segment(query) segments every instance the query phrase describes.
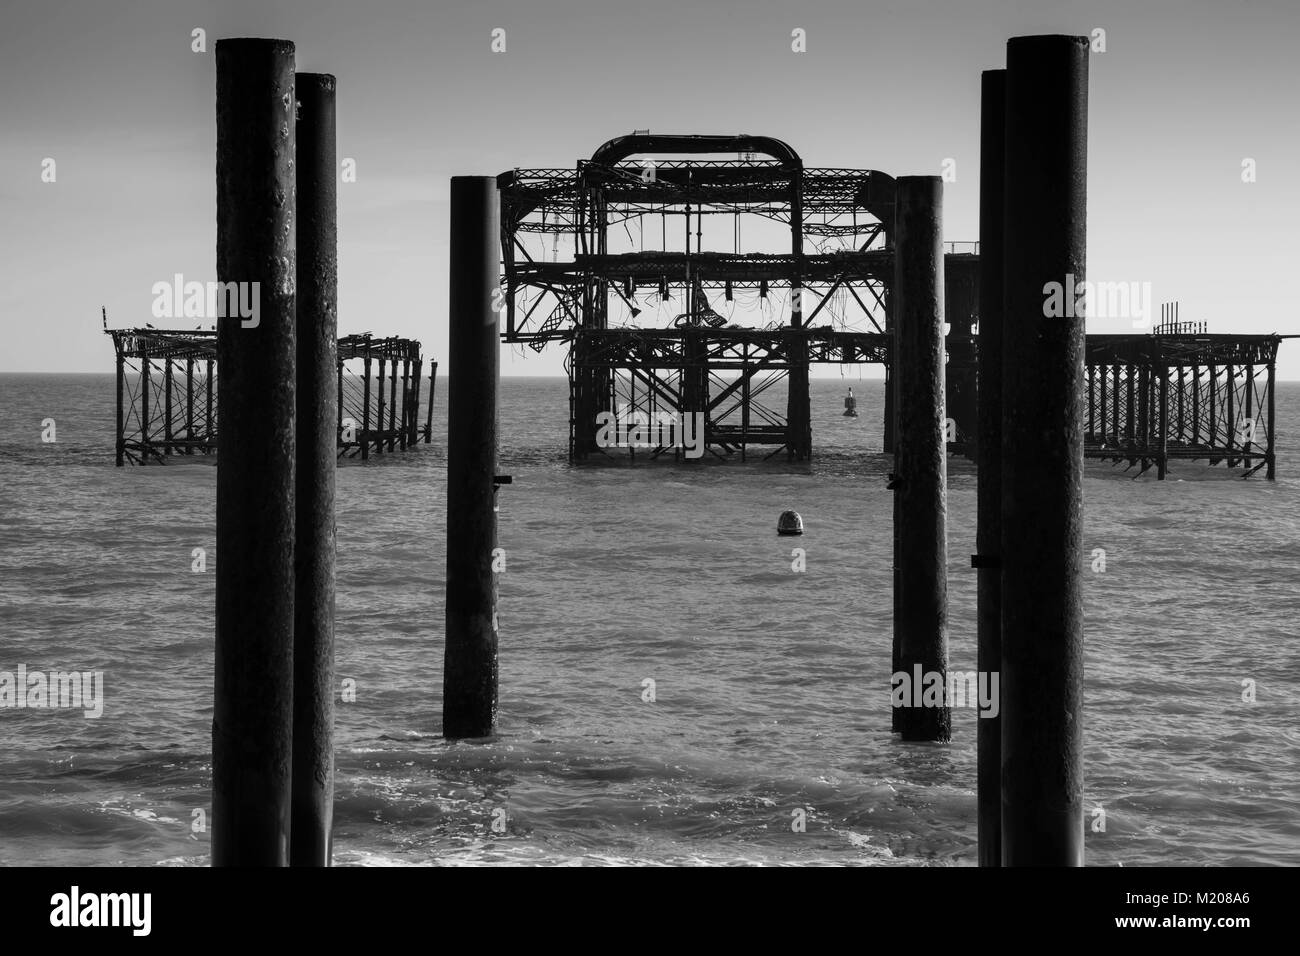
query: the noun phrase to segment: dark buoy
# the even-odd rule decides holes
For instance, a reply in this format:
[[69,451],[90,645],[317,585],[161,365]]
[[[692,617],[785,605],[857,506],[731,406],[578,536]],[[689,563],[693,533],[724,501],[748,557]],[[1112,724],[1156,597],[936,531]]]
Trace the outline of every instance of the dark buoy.
[[803,535],[803,524],[801,516],[797,512],[790,510],[782,512],[778,520],[778,534],[783,536],[788,535]]
[[856,400],[853,395],[851,387],[848,388],[848,394],[844,400],[844,409],[843,416],[848,417],[858,417],[858,413],[856,409]]

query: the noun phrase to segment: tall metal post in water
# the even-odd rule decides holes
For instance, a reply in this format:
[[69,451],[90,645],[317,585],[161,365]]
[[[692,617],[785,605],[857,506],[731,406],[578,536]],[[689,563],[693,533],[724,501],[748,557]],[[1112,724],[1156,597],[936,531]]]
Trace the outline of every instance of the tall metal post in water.
[[287,865],[289,857],[293,712],[295,432],[295,133],[294,44],[270,39],[226,39],[216,44],[217,196],[217,280],[251,284],[259,304],[257,324],[248,326],[236,315],[218,320],[217,353],[220,372],[216,529],[217,543],[215,682],[213,730],[212,864],[217,865]]
[[499,197],[495,178],[479,176],[452,177],[450,214],[451,240],[449,280],[449,359],[452,371],[448,388],[446,629],[444,675],[443,734],[448,739],[483,737],[494,732],[498,688],[496,594],[492,552],[496,546],[495,489],[498,368],[498,314],[492,305],[493,291],[499,287],[500,236]]
[[1082,548],[1083,403],[1085,333],[1083,316],[1046,316],[1045,285],[1083,281],[1085,275],[1086,130],[1089,41],[1085,36],[1029,36],[1008,41],[1006,112],[1002,463],[1002,861],[1004,865],[1083,865],[1082,681],[1083,677]]
[[[992,70],[982,73],[981,100],[981,168],[979,208],[980,282],[978,369],[977,532],[977,670],[980,675],[999,673],[1001,668],[1001,575],[998,558],[1001,547],[1001,456],[1003,280],[1003,183],[1005,159],[1005,70]],[[978,857],[980,866],[1001,866],[1001,721],[1000,707],[993,717],[981,714],[977,722],[977,789]]]
[[337,191],[335,115],[336,78],[327,74],[297,73],[296,86],[299,109],[296,134],[297,324],[297,365],[294,698],[291,864],[297,866],[327,866],[331,862],[334,777],[333,727],[335,578],[335,475],[337,468]]
[[[894,369],[898,384],[898,431],[896,435],[895,510],[899,521],[895,541],[898,671],[907,675],[910,690],[904,701],[894,700],[898,716],[897,728],[903,740],[947,741],[951,734],[950,712],[945,694],[947,665],[946,514],[946,462],[944,360],[944,266],[942,236],[942,180],[936,176],[912,176],[897,179],[895,278]],[[937,681],[939,700],[932,696]]]

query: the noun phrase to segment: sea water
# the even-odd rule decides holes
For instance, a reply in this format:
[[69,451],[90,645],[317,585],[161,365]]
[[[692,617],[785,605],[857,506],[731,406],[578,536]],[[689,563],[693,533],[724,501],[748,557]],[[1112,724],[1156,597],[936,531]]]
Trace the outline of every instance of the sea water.
[[[500,733],[490,742],[447,744],[440,735],[445,540],[445,381],[439,381],[432,445],[341,466],[338,474],[337,655],[335,858],[339,864],[642,863],[969,865],[975,861],[975,709],[955,709],[951,745],[905,745],[890,735],[891,459],[881,453],[880,382],[813,380],[813,461],[663,462],[572,467],[566,463],[568,398],[564,379],[505,379],[501,387],[501,470],[515,479],[500,491]],[[162,467],[113,468],[113,376],[0,375],[0,668],[102,673],[102,711],[0,708],[0,864],[207,864],[209,844],[215,575],[215,467],[201,456]],[[1300,864],[1300,459],[1294,443],[1300,384],[1278,387],[1279,463],[1276,483],[1175,462],[1167,481],[1092,462],[1085,483],[1085,845],[1089,865]],[[975,474],[970,462],[949,458],[950,666],[975,670]],[[776,518],[788,508],[803,515],[802,538],[777,537]],[[854,385],[860,418],[842,417],[845,383]],[[56,420],[57,441],[41,442],[44,419]],[[1105,571],[1092,571],[1096,548],[1106,551]]]

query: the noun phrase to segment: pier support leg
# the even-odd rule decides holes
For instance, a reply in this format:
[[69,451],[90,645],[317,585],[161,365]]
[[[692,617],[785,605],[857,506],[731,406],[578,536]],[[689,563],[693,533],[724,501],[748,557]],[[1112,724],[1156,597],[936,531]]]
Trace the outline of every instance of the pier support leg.
[[375,453],[381,456],[384,452],[385,434],[385,395],[384,390],[386,361],[381,355],[378,362],[377,389],[377,404]]
[[[691,328],[685,332],[683,346],[685,361],[682,395],[683,413],[691,415],[702,414],[705,427],[701,434],[706,440],[708,431],[709,380],[708,361],[708,348],[702,328]],[[798,441],[793,437],[791,426],[787,420],[787,428],[791,430],[787,435],[788,441]],[[796,448],[789,446],[788,450],[790,457],[794,457]],[[674,454],[684,455],[684,448],[678,448]]]
[[142,352],[140,364],[140,389],[141,401],[140,424],[140,464],[145,465],[150,463],[151,446],[150,441],[150,405],[152,378],[152,372],[147,347],[142,347]]
[[387,445],[390,453],[395,450],[398,405],[397,396],[398,360],[395,356],[391,361],[390,371],[389,416]]
[[1093,441],[1095,433],[1095,414],[1096,410],[1095,393],[1095,378],[1093,366],[1086,366],[1086,374],[1087,412],[1085,436],[1085,441]]
[[1190,443],[1193,449],[1196,449],[1200,442],[1201,427],[1200,414],[1200,380],[1201,370],[1200,365],[1192,366],[1191,385],[1191,432]]
[[407,444],[413,446],[418,442],[418,423],[423,367],[423,358],[416,358],[414,365],[413,380],[411,390],[411,399],[408,425]]
[[260,323],[248,329],[235,317],[218,321],[217,359],[224,376],[219,402],[217,494],[216,664],[213,733],[213,865],[287,865],[289,857],[293,713],[295,394],[295,234],[293,216],[295,135],[294,45],[287,40],[228,39],[216,43],[217,111],[217,281],[260,283]]
[[[338,447],[342,447],[343,443],[343,361],[339,358],[338,367],[338,385],[335,391],[335,409],[338,413],[335,417],[335,428],[339,436],[335,439],[335,455],[338,455]],[[338,351],[338,343],[334,344],[335,355]]]
[[400,422],[398,426],[398,445],[401,450],[405,450],[409,433],[410,413],[410,389],[411,373],[409,357],[404,357],[402,361],[401,388],[401,409]]
[[1151,451],[1150,398],[1152,381],[1150,365],[1144,360],[1138,368],[1138,391],[1139,397],[1138,416],[1139,451],[1142,458],[1146,459]]
[[214,449],[214,416],[215,382],[214,373],[215,363],[211,358],[206,361],[206,391],[205,396],[206,410],[204,455],[211,454]]
[[499,197],[494,177],[460,176],[451,180],[450,306],[449,357],[453,370],[449,387],[446,621],[443,716],[443,735],[449,739],[484,737],[494,732],[498,687],[496,593],[492,552],[496,545],[495,494],[498,364],[497,312],[492,308],[492,293],[499,285]]
[[[787,423],[787,447],[789,460],[803,461],[811,457],[811,404],[809,382],[809,361],[807,339],[803,332],[802,295],[802,286],[796,283],[791,286],[792,308],[791,322],[786,341],[788,367]],[[708,379],[706,369],[704,378],[706,392]]]
[[950,329],[944,341],[948,359],[945,369],[945,403],[946,417],[955,423],[955,434],[948,450],[974,460],[978,441],[977,412],[978,401],[975,362],[975,343],[971,330],[978,316],[976,283],[967,275],[946,274],[945,279],[945,319]]
[[123,467],[125,462],[124,411],[123,399],[125,386],[124,361],[120,345],[117,344],[116,365],[116,467]]
[[[981,674],[998,673],[1001,666],[1001,497],[1003,289],[1003,212],[1005,149],[1005,70],[984,71],[981,91],[980,268],[980,307],[978,365],[977,527],[977,671]],[[977,720],[977,818],[979,866],[1001,866],[1001,732],[999,711]]]
[[1099,446],[1104,447],[1107,443],[1107,437],[1109,421],[1108,411],[1109,379],[1109,366],[1101,365],[1096,367],[1096,377],[1098,388],[1098,421],[1097,425],[1099,432],[1097,439]]
[[431,443],[432,420],[436,389],[436,380],[438,365],[436,361],[430,361],[430,368],[428,406],[426,412],[426,420],[424,432],[424,440],[426,444]]
[[1157,438],[1157,474],[1158,480],[1165,480],[1168,469],[1168,443],[1170,408],[1169,403],[1169,368],[1162,363],[1154,371],[1159,375],[1158,388],[1159,413],[1157,426],[1159,430]]
[[174,436],[173,427],[173,407],[172,402],[173,390],[173,360],[169,357],[164,360],[164,373],[163,377],[164,391],[163,456],[171,456],[173,452],[172,445]]
[[331,861],[334,777],[334,750],[335,482],[337,446],[337,221],[335,141],[335,77],[326,74],[298,73],[296,78],[299,107],[296,136],[297,218],[297,336],[294,705],[291,864],[297,866],[329,866]]
[[1267,436],[1266,459],[1266,479],[1275,480],[1275,434],[1276,430],[1275,407],[1275,362],[1270,361],[1267,366]]
[[193,390],[195,366],[194,358],[189,358],[186,363],[186,441],[185,454],[193,455],[193,443],[195,439],[194,394]]
[[1186,368],[1180,364],[1177,368],[1177,413],[1176,426],[1174,430],[1175,440],[1180,444],[1186,444],[1185,424],[1186,396]]
[[1251,446],[1253,441],[1255,426],[1253,407],[1255,376],[1255,369],[1253,364],[1247,364],[1245,369],[1244,392],[1244,416],[1242,434],[1243,467],[1249,472],[1251,466]]
[[1225,437],[1225,446],[1227,450],[1227,462],[1229,469],[1235,465],[1235,458],[1233,454],[1235,447],[1235,442],[1239,429],[1237,422],[1235,372],[1235,367],[1231,364],[1226,364],[1225,372],[1226,415],[1224,419]]
[[1123,395],[1122,386],[1122,367],[1118,362],[1113,365],[1113,390],[1112,394],[1113,416],[1113,435],[1116,448],[1122,448],[1121,400]]
[[1127,399],[1126,406],[1126,440],[1130,462],[1135,458],[1135,451],[1138,447],[1137,408],[1137,367],[1130,362],[1125,367]]
[[366,461],[369,457],[370,429],[371,358],[370,353],[370,343],[367,342],[365,355],[363,361],[363,406],[360,436],[361,452],[361,460]]
[[1218,370],[1216,364],[1209,364],[1207,379],[1207,401],[1208,407],[1207,446],[1210,451],[1210,460],[1213,464],[1217,438],[1217,386]]
[[[946,686],[947,656],[946,525],[946,476],[942,214],[942,180],[936,176],[911,176],[897,179],[895,296],[897,309],[894,334],[899,403],[895,481],[896,511],[900,523],[895,540],[899,615],[895,621],[899,660],[893,680],[905,674],[907,694],[896,693],[894,703],[899,712],[898,730],[904,741],[947,741],[951,734],[950,711],[941,687]],[[922,689],[939,680],[940,701],[923,697]]]
[[1089,42],[1087,37],[1035,36],[1012,38],[1008,44],[1006,120],[1005,287],[1002,494],[1002,861],[1004,865],[1083,865],[1082,679],[1083,674],[1082,557],[1082,398],[1085,337],[1082,316],[1046,317],[1043,286],[1085,276],[1086,127]]

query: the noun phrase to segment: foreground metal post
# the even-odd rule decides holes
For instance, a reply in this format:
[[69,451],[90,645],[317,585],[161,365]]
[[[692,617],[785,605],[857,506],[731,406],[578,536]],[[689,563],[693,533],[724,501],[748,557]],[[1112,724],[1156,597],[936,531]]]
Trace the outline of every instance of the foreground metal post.
[[448,390],[446,627],[444,672],[443,735],[450,739],[485,737],[494,731],[498,683],[495,581],[492,552],[496,545],[495,490],[498,363],[498,315],[492,307],[492,294],[499,284],[500,229],[498,191],[494,177],[460,176],[451,180],[451,242],[449,284],[449,359],[452,369]]
[[223,381],[218,399],[217,548],[212,857],[213,865],[286,865],[289,858],[291,763],[293,716],[295,395],[294,44],[280,39],[231,39],[216,43],[217,111],[217,280],[250,284],[259,306],[257,323],[247,327],[238,315],[218,319],[217,353]]
[[[980,295],[978,365],[977,527],[977,665],[978,675],[998,673],[1001,667],[1001,460],[1003,280],[1003,219],[1005,148],[1005,70],[993,70],[982,73],[981,106],[981,169],[979,209],[980,267]],[[977,721],[977,797],[978,861],[981,866],[1001,866],[1001,721],[1000,708],[989,717],[982,714]]]
[[337,429],[337,215],[335,149],[335,78],[327,74],[298,73],[296,79],[299,110],[296,135],[297,243],[297,366],[294,693],[291,864],[297,866],[328,866],[331,857],[334,778],[333,720],[335,577],[335,488]]
[[895,301],[895,371],[898,383],[898,420],[895,492],[898,527],[895,540],[896,554],[898,661],[894,679],[907,675],[900,691],[896,683],[894,706],[899,711],[897,728],[903,740],[947,741],[951,733],[950,709],[945,695],[947,662],[945,374],[944,370],[944,286],[942,232],[942,179],[917,176],[897,179]]
[[1006,115],[1002,463],[1002,861],[1004,865],[1083,865],[1082,680],[1083,676],[1082,549],[1082,391],[1084,380],[1084,319],[1077,315],[1047,315],[1045,285],[1083,281],[1085,275],[1086,127],[1089,42],[1085,36],[1015,37],[1008,42]]

